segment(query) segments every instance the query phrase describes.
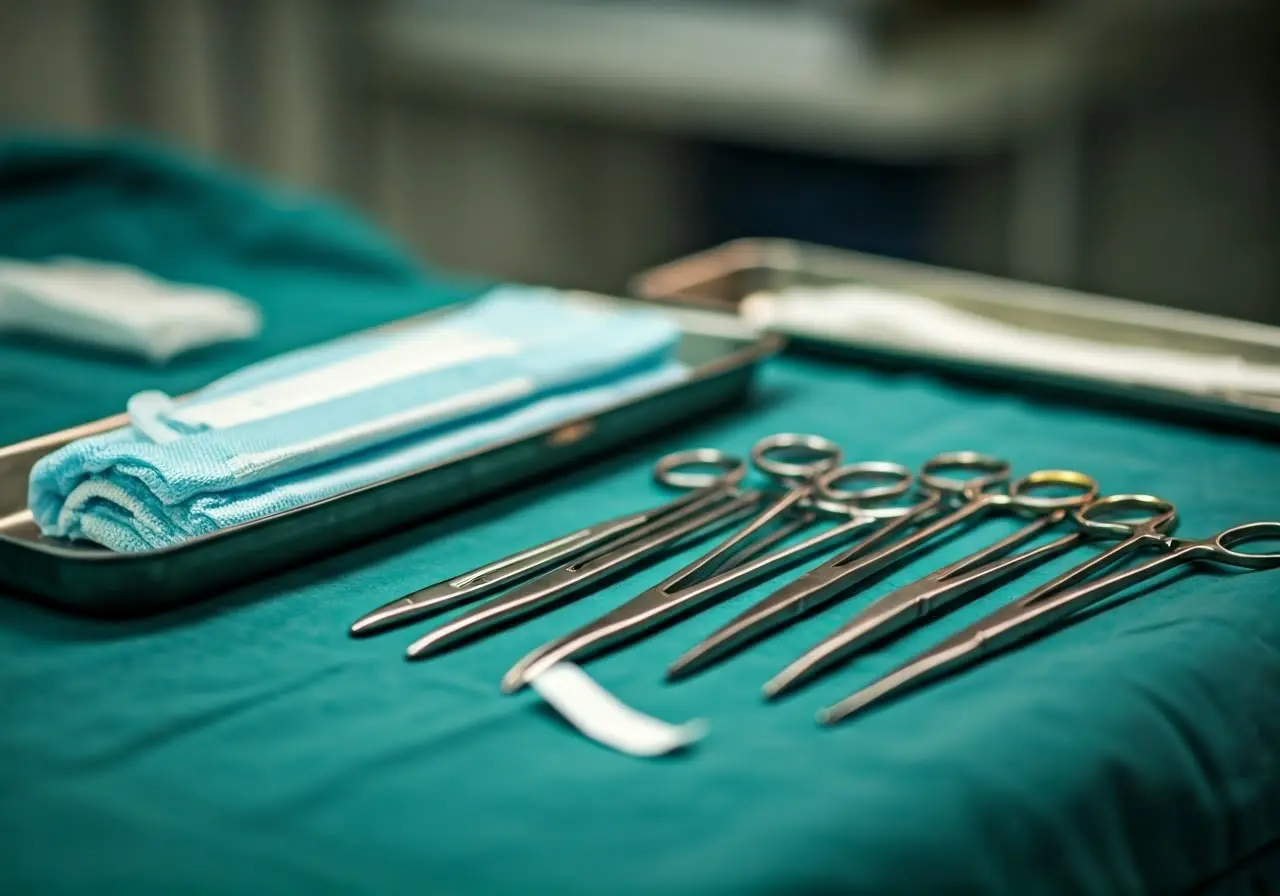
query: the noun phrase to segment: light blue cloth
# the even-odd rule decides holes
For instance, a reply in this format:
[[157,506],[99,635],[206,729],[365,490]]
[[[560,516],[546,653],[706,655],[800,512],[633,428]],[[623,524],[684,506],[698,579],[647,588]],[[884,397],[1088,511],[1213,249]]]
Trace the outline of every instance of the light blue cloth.
[[570,300],[552,290],[503,286],[464,308],[429,321],[290,353],[233,373],[179,404],[159,393],[141,393],[130,404],[131,426],[73,443],[41,460],[32,471],[28,504],[45,535],[94,542],[122,552],[164,547],[381,480],[672,384],[683,377],[686,369],[671,357],[681,335],[677,324],[655,311],[602,311]]

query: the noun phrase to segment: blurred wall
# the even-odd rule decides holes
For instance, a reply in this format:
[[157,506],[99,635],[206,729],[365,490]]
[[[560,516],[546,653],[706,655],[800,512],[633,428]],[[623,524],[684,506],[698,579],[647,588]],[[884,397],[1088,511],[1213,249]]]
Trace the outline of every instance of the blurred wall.
[[[1008,54],[1011,67],[979,73],[1013,100],[997,139],[922,153],[863,138],[856,103],[846,119],[799,128],[786,103],[755,104],[771,81],[719,105],[699,94],[679,122],[637,99],[650,84],[610,83],[585,68],[590,100],[574,104],[566,91],[526,89],[523,47],[483,59],[461,43],[426,46],[398,39],[415,20],[429,36],[442,4],[309,0],[7,0],[0,4],[0,128],[140,132],[296,185],[331,192],[363,208],[436,264],[496,276],[617,290],[636,271],[748,226],[763,232],[831,233],[831,241],[935,262],[1280,323],[1280,136],[1277,125],[1275,14],[1267,3],[1121,0],[1065,4],[1075,22],[1068,41],[978,44],[977,58]],[[980,79],[947,40],[923,41],[904,76],[907,100],[927,108],[931,86]],[[1041,79],[1069,70],[1070,87],[1061,103],[1041,109],[1020,88],[1024,69]],[[882,118],[896,115],[891,77],[873,72],[860,74],[872,104],[884,84]],[[814,196],[814,220],[826,215],[828,230],[805,226],[804,202],[765,202],[770,189],[780,197]],[[846,195],[830,187],[839,180],[875,185]],[[892,44],[866,56],[878,65],[895,52]]]
[[119,132],[144,135],[287,182],[353,196],[367,195],[373,180],[369,167],[370,135],[363,111],[367,50],[360,36],[380,4],[333,0],[3,0],[0,11],[0,127],[6,131]]

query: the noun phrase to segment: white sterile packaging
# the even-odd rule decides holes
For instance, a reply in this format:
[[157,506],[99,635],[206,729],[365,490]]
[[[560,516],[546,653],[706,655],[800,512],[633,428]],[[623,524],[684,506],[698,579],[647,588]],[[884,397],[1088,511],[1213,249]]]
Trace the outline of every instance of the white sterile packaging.
[[261,331],[261,314],[255,304],[229,291],[205,286],[172,283],[130,266],[70,258],[36,262],[0,259],[0,332],[18,332],[130,354],[160,365],[185,352],[214,344],[255,338]]
[[1026,328],[953,307],[925,297],[874,286],[853,284],[830,287],[799,288],[750,295],[743,303],[742,315],[755,326],[787,333],[889,345],[904,350],[920,350],[951,357],[1128,384],[1141,384],[1193,393],[1249,392],[1270,395],[1280,393],[1280,366],[1253,363],[1239,356],[1210,354],[1165,347],[1092,340],[1072,335]]

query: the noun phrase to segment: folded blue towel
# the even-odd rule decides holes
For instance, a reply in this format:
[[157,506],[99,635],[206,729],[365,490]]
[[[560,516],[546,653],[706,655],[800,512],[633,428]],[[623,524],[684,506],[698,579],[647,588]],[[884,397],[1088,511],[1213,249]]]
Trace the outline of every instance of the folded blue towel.
[[676,324],[657,312],[604,310],[543,289],[503,286],[465,307],[434,318],[290,353],[233,373],[179,403],[160,393],[140,393],[129,403],[131,426],[73,443],[45,458],[32,469],[28,504],[45,535],[93,541],[121,552],[163,547],[330,496],[537,429],[676,382],[686,371],[671,355],[681,335]]

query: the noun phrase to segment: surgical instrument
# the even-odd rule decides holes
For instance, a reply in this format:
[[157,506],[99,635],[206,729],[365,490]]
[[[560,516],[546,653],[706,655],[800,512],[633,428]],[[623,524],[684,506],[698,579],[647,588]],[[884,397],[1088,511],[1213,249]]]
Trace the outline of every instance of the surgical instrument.
[[[692,491],[658,507],[626,515],[586,527],[424,588],[385,604],[362,617],[351,626],[351,635],[374,634],[515,585],[553,567],[566,563],[594,548],[632,533],[644,526],[696,511],[727,496],[743,479],[748,469],[745,461],[714,449],[694,449],[671,453],[660,459],[655,468],[655,478],[665,486]],[[720,473],[698,472],[687,467],[715,467]]]
[[[705,555],[657,585],[588,624],[531,652],[512,667],[502,681],[504,692],[517,691],[555,663],[598,655],[615,645],[664,624],[712,599],[824,548],[831,547],[868,528],[886,523],[890,524],[858,544],[861,551],[870,550],[937,505],[941,498],[933,491],[911,506],[864,506],[870,502],[900,496],[910,488],[913,478],[910,469],[895,463],[872,461],[846,465],[818,477],[811,488],[795,488],[775,501],[745,527]],[[704,574],[732,555],[781,516],[813,495],[820,497],[814,506],[842,522],[797,544],[745,561],[703,579]],[[841,489],[837,483],[861,478],[875,480],[888,478],[891,484]]]
[[[923,617],[956,601],[984,585],[1003,579],[1051,559],[1088,539],[1090,533],[1081,526],[1053,541],[1013,556],[1003,556],[1010,550],[1064,521],[1071,508],[1064,506],[1044,514],[1005,538],[933,573],[872,602],[837,630],[784,669],[765,687],[792,686],[841,660],[846,660],[876,643],[892,636]],[[1076,496],[1078,501],[1092,496]]]
[[[1079,498],[1047,498],[1023,493],[1033,487],[1057,485],[1085,489],[1090,498],[1097,492],[1093,479],[1075,471],[1042,470],[1031,474],[1011,485],[1006,493],[984,491],[989,487],[1007,481],[1010,466],[1004,460],[973,452],[953,452],[939,455],[924,463],[919,479],[924,486],[941,492],[960,496],[963,502],[957,509],[870,556],[855,550],[830,559],[754,605],[677,659],[667,671],[669,680],[685,675],[720,659],[766,633],[787,624],[804,613],[849,592],[853,586],[913,552],[939,533],[997,510],[1008,512],[1048,512]],[[961,481],[942,475],[942,471],[951,469],[973,471],[976,475]]]
[[[750,515],[766,494],[761,490],[741,491],[732,486],[720,486],[710,503],[699,502],[693,509],[683,508],[675,517],[664,517],[643,526],[614,541],[610,541],[579,558],[499,596],[434,629],[410,645],[407,652],[410,658],[421,658],[440,651],[487,628],[528,615],[541,608],[570,598],[603,578],[632,567],[658,551],[671,547],[696,533],[704,535]],[[839,464],[843,456],[839,446],[817,435],[775,434],[758,442],[751,455],[764,472],[792,488],[796,476],[815,476]],[[801,464],[775,460],[761,466],[759,458],[767,458],[770,452],[800,448],[816,456],[816,460]]]
[[[870,685],[819,713],[819,722],[833,724],[869,706],[929,682],[954,673],[1034,637],[1084,609],[1131,586],[1187,562],[1213,562],[1254,570],[1280,567],[1280,553],[1251,553],[1234,550],[1232,546],[1255,540],[1280,538],[1280,521],[1256,522],[1234,526],[1203,540],[1178,539],[1168,534],[1176,524],[1176,511],[1171,503],[1146,495],[1120,495],[1101,500],[1075,513],[1077,523],[1093,534],[1123,537],[1122,542],[939,643],[932,649]],[[1078,584],[1098,570],[1111,565],[1132,551],[1151,547],[1163,554],[1144,563],[1083,584]],[[1114,522],[1095,518],[1102,511],[1125,507],[1154,509],[1154,514],[1139,522]]]

